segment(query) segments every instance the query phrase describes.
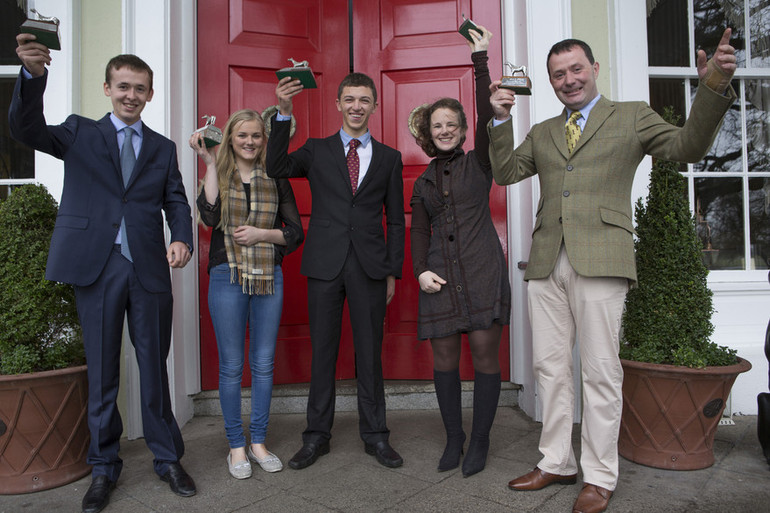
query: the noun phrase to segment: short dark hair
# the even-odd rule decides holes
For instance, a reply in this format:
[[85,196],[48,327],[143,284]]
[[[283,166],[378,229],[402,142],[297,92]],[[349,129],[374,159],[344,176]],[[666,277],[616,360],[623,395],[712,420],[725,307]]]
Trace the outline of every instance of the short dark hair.
[[141,72],[143,71],[148,73],[150,90],[152,90],[153,84],[153,71],[147,63],[135,55],[131,54],[122,54],[114,57],[107,64],[105,72],[105,81],[109,86],[111,83],[112,71],[127,67],[136,72]]
[[577,46],[583,50],[590,64],[593,65],[595,61],[592,51],[589,45],[582,40],[574,39],[565,39],[553,45],[550,50],[547,57],[546,63],[549,76],[550,78],[550,69],[549,65],[551,56],[556,54],[560,54],[568,51]]
[[352,73],[343,78],[338,88],[337,97],[339,100],[342,96],[342,92],[345,87],[367,87],[371,89],[373,96],[374,103],[377,103],[377,90],[374,81],[366,74],[355,72],[357,73]]
[[[417,135],[415,136],[417,144],[420,146],[427,156],[434,157],[438,154],[438,150],[431,136],[431,127],[430,125],[432,114],[439,109],[445,108],[457,113],[460,129],[467,133],[468,126],[467,119],[462,105],[457,99],[445,97],[438,100],[429,105],[424,106],[415,112],[416,118],[414,124]],[[458,147],[462,147],[465,141],[465,134],[458,143]]]

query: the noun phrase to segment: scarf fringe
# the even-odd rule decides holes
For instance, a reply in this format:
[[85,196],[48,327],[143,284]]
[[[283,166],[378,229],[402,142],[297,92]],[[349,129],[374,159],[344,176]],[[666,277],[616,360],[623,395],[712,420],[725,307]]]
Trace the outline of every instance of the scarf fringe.
[[244,276],[244,272],[236,266],[230,265],[230,282],[242,284],[242,290],[244,294],[253,295],[270,295],[274,294],[274,280],[272,275],[264,275],[252,274]]

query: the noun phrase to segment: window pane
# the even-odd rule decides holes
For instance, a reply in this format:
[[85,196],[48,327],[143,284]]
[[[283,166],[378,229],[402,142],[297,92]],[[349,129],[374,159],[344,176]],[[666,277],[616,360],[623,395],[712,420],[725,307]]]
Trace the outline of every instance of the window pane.
[[[740,104],[735,102],[725,116],[724,121],[711,147],[702,161],[694,165],[694,172],[743,172],[741,136],[741,119]],[[740,83],[734,80],[732,84],[736,91],[740,90]],[[694,82],[691,91],[692,99],[695,95],[696,85]]]
[[703,255],[705,263],[710,270],[741,270],[745,268],[742,184],[741,178],[695,178],[696,215],[698,232],[704,247]]
[[745,104],[746,114],[748,171],[753,172],[770,172],[770,80],[745,80]]
[[749,180],[750,210],[750,229],[751,269],[770,269],[770,178],[754,178]]
[[689,45],[687,0],[660,0],[648,15],[647,21],[649,66],[689,66]]
[[[23,178],[34,178],[34,151],[11,138],[7,116],[3,114],[0,118],[0,179]],[[7,114],[12,96],[15,79],[5,78],[0,80],[0,112]]]
[[662,115],[663,109],[670,106],[674,109],[674,113],[680,118],[679,126],[683,123],[686,118],[685,97],[685,79],[650,79],[650,106],[657,112]]
[[16,0],[0,0],[0,65],[20,65],[20,62],[16,54],[15,50],[17,46],[15,38],[19,31],[20,26],[26,18],[24,11],[19,8]]
[[736,50],[737,66],[746,67],[745,42],[744,0],[693,0],[694,14],[694,36],[696,49],[703,49],[709,57],[713,55],[724,31],[728,27],[732,28],[731,44]]
[[751,45],[751,63],[753,67],[770,67],[770,0],[749,0],[749,21]]

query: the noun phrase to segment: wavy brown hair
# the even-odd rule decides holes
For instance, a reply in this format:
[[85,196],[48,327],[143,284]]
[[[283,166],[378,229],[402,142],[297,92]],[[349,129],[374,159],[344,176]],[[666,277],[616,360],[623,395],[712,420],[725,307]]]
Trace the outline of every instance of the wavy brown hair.
[[[461,130],[466,133],[468,128],[467,119],[462,105],[458,100],[451,98],[442,98],[425,107],[418,110],[415,114],[415,120],[414,125],[417,131],[416,142],[429,157],[434,157],[438,154],[438,150],[432,139],[430,123],[432,114],[437,110],[442,108],[446,108],[454,112],[458,115],[458,120]],[[464,134],[457,146],[462,146],[465,141],[465,136]]]

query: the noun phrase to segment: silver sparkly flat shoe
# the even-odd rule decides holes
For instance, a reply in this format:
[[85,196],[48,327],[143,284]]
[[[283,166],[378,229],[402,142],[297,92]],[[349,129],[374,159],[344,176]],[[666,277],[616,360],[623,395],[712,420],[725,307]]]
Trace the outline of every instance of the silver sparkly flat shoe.
[[227,459],[227,463],[229,472],[231,476],[237,479],[246,479],[252,476],[252,468],[249,459],[232,464],[231,460],[231,456],[232,455],[228,454]]
[[277,472],[283,470],[283,465],[279,458],[274,454],[269,451],[267,456],[262,459],[257,458],[249,446],[248,453],[248,458],[252,461],[258,464],[264,471],[269,472]]

